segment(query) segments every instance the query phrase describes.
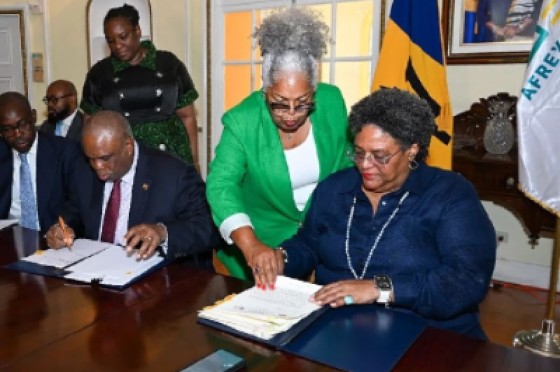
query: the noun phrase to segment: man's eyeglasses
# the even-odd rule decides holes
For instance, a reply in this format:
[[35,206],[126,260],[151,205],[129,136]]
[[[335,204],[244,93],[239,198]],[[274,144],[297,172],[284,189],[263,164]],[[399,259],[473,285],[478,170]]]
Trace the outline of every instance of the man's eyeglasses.
[[59,100],[69,97],[74,96],[74,94],[66,94],[68,95],[58,96],[59,97],[53,96],[46,96],[42,98],[43,103],[47,105],[50,103],[54,104],[55,105],[57,104]]
[[315,102],[311,102],[294,106],[278,102],[267,102],[269,107],[274,113],[279,114],[286,114],[290,112],[293,108],[294,112],[298,114],[302,114],[307,113],[314,110],[315,106]]
[[387,165],[393,157],[397,154],[401,152],[401,149],[392,154],[381,156],[363,151],[359,150],[349,150],[347,155],[354,163],[358,164],[362,164],[366,161],[371,164],[376,164],[382,166]]
[[22,130],[26,130],[30,128],[31,122],[27,120],[23,120],[14,126],[0,126],[0,132],[3,136],[7,137],[11,137],[15,135],[16,131],[16,130],[21,132]]

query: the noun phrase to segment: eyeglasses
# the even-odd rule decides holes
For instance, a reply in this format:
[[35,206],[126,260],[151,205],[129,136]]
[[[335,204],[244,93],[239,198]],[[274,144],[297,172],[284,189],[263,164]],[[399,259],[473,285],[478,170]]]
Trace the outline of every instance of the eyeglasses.
[[55,105],[57,104],[59,100],[69,97],[74,96],[74,94],[66,94],[68,95],[58,96],[59,97],[53,96],[46,96],[42,98],[43,103],[47,105],[50,103],[54,104]]
[[357,164],[362,164],[366,161],[371,164],[376,164],[380,166],[384,166],[388,164],[395,155],[401,152],[400,148],[399,150],[392,154],[381,156],[359,150],[352,150],[348,151],[347,155],[350,159],[352,161]]
[[20,131],[29,129],[30,125],[32,124],[31,122],[27,120],[23,120],[14,126],[0,126],[0,132],[3,136],[7,137],[11,137],[15,135],[16,131]]
[[315,109],[315,103],[311,102],[294,106],[278,102],[267,102],[268,105],[273,112],[277,114],[286,114],[290,112],[293,107],[294,112],[298,114],[302,114],[307,113]]

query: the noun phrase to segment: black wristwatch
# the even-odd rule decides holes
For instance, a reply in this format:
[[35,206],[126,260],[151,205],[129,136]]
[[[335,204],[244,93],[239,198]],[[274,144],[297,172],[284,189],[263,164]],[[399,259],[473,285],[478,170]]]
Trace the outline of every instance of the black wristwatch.
[[377,298],[376,302],[385,304],[386,306],[392,301],[393,287],[391,279],[388,275],[375,275],[374,278],[374,282],[380,293],[379,297]]

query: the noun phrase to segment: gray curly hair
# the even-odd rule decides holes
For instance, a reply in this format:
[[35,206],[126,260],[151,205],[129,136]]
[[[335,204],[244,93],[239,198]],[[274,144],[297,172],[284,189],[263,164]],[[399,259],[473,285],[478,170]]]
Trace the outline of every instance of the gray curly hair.
[[363,98],[352,107],[348,118],[349,128],[354,137],[366,126],[373,124],[386,132],[398,142],[402,150],[406,150],[414,144],[418,144],[419,150],[415,160],[423,161],[427,158],[430,141],[435,128],[434,116],[428,103],[423,99],[409,92],[395,88],[382,88]]
[[293,71],[302,72],[306,74],[312,87],[316,88],[318,80],[318,64],[322,56],[326,53],[329,29],[327,25],[320,20],[319,14],[305,8],[291,7],[284,11],[273,14],[264,19],[262,25],[255,30],[253,37],[257,38],[263,60],[263,69],[262,73],[263,89],[270,87],[281,72]]

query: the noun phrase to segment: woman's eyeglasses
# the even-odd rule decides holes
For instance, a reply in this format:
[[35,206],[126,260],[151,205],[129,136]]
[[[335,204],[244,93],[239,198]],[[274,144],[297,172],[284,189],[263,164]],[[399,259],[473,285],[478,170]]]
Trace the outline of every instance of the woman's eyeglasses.
[[53,96],[46,96],[42,98],[43,103],[47,105],[50,103],[54,104],[55,105],[57,104],[59,100],[69,97],[74,96],[74,94],[66,94],[68,95],[58,96],[59,97]]
[[315,107],[315,103],[311,102],[294,106],[278,102],[273,102],[267,101],[268,105],[273,112],[277,114],[281,114],[281,115],[290,113],[292,109],[297,114],[304,114],[313,111]]
[[367,161],[370,164],[376,164],[382,166],[387,165],[393,157],[401,151],[400,149],[392,154],[385,155],[383,156],[379,156],[375,154],[359,150],[351,150],[347,152],[347,156],[351,159],[350,160],[357,164],[362,164]]

